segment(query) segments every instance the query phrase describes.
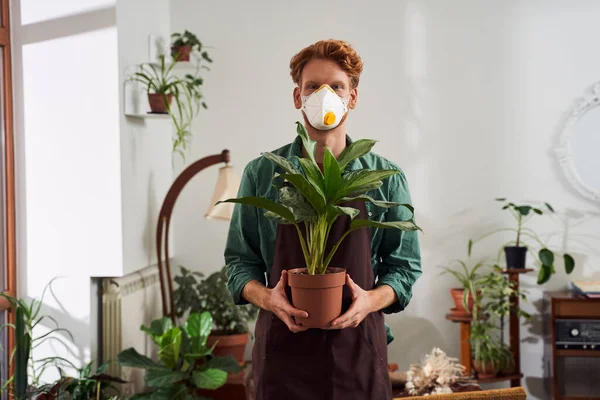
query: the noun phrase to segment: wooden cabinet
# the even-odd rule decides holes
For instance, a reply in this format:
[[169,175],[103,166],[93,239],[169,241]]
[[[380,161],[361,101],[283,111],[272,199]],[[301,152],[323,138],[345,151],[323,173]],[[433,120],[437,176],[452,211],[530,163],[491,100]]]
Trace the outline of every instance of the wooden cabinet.
[[554,292],[546,292],[544,296],[544,353],[545,359],[547,391],[553,395],[553,399],[558,400],[585,399],[590,400],[595,399],[600,400],[600,299],[587,298],[572,291],[558,291]]

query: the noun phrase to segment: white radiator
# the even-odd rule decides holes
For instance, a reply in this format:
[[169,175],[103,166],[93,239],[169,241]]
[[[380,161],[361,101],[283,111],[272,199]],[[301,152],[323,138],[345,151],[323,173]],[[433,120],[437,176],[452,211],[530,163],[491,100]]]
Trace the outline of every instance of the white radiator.
[[102,300],[102,358],[104,362],[112,360],[108,373],[115,376],[119,376],[130,383],[121,386],[122,395],[128,395],[145,390],[143,377],[145,371],[125,367],[119,368],[116,358],[119,352],[132,346],[141,354],[154,358],[156,353],[156,347],[140,329],[141,324],[149,326],[152,320],[162,318],[162,311],[158,268],[154,266],[120,278],[106,278],[102,280],[103,289]]

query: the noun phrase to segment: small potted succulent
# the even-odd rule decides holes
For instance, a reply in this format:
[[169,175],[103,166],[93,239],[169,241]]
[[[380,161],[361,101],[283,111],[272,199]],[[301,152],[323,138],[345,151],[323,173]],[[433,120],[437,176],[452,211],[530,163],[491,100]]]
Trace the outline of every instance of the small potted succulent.
[[185,62],[190,61],[190,53],[193,51],[202,51],[202,45],[200,41],[196,35],[189,31],[185,29],[184,33],[173,33],[171,36],[173,41],[171,47],[171,52],[172,58],[176,61],[183,61]]
[[[532,252],[535,261],[539,268],[537,283],[542,284],[547,282],[555,272],[554,262],[556,252],[551,251],[548,247],[531,228],[526,227],[526,223],[535,215],[544,215],[542,209],[528,204],[518,205],[512,202],[507,203],[505,198],[497,198],[496,201],[505,203],[501,209],[508,210],[514,218],[516,223],[516,227],[506,227],[497,229],[483,235],[475,240],[469,240],[468,253],[470,256],[474,244],[490,236],[498,233],[511,232],[516,233],[516,238],[509,241],[502,247],[506,260],[507,268],[523,269],[526,265],[526,256],[528,251]],[[562,256],[564,262],[566,273],[569,274],[574,270],[575,262],[571,255],[564,253]],[[543,203],[549,212],[554,212],[553,207],[547,203]],[[532,248],[539,245],[539,250],[537,254],[533,252]],[[534,244],[529,244],[527,240],[531,240]],[[500,259],[501,253],[500,252],[498,259]]]
[[214,356],[224,356],[231,355],[241,364],[243,363],[246,346],[249,340],[249,323],[256,319],[259,308],[252,304],[248,304],[241,306],[236,305],[226,284],[227,280],[226,268],[224,267],[203,279],[204,275],[199,272],[193,272],[180,266],[180,273],[173,279],[178,286],[174,292],[174,298],[177,317],[181,317],[188,312],[193,313],[208,311],[213,315],[214,325],[206,343],[210,347],[215,346],[213,352]]
[[[346,274],[344,266],[330,266],[333,256],[346,236],[356,230],[366,227],[388,228],[409,231],[420,230],[413,220],[401,221],[379,222],[358,218],[359,210],[344,204],[350,201],[370,202],[379,207],[405,207],[414,213],[412,205],[373,200],[367,193],[381,186],[382,180],[401,172],[396,170],[371,170],[345,171],[346,166],[354,160],[368,153],[375,144],[374,140],[362,139],[352,143],[336,159],[329,149],[325,148],[322,171],[315,159],[316,142],[310,139],[303,125],[297,121],[297,132],[309,157],[297,157],[303,172],[286,158],[267,152],[262,155],[278,166],[280,171],[274,179],[281,178],[285,184],[274,183],[279,189],[279,202],[260,197],[249,197],[229,199],[222,202],[242,203],[266,210],[265,216],[279,223],[295,225],[306,266],[289,269],[288,282],[291,289],[292,304],[297,308],[308,312],[308,318],[297,318],[298,323],[310,328],[322,328],[342,313],[342,293]],[[326,248],[331,227],[340,216],[348,216],[351,221],[350,227],[327,253]],[[306,234],[302,233],[301,225],[304,225]]]

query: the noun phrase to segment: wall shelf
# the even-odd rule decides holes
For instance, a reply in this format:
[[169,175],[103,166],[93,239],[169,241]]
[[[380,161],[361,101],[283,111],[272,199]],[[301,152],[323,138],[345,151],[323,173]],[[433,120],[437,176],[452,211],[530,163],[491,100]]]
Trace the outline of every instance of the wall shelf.
[[149,113],[126,113],[125,115],[128,117],[143,119],[168,119],[170,118],[169,114],[165,114],[153,113],[147,112]]

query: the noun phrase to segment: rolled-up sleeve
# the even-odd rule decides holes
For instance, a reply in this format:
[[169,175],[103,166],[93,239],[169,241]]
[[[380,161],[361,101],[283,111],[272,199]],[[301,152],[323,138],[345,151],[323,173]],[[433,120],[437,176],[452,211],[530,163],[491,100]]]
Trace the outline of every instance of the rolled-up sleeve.
[[[396,302],[382,310],[386,314],[396,313],[405,309],[412,297],[412,287],[422,273],[418,231],[401,231],[397,229],[383,229],[383,234],[378,253],[379,261],[377,272],[378,277],[377,286],[388,285],[393,289],[397,297]],[[390,177],[389,196],[389,201],[405,204],[412,204],[408,183],[403,173]],[[386,212],[386,221],[408,220],[411,215],[410,211],[404,207],[393,207]]]
[[[248,282],[255,280],[266,284],[265,274],[266,270],[265,264],[260,251],[260,234],[258,230],[258,209],[252,206],[235,204],[230,224],[224,253],[228,280],[227,284],[236,305],[248,304],[247,300],[242,296],[243,289]],[[256,196],[256,177],[249,165],[244,169],[237,197]]]

